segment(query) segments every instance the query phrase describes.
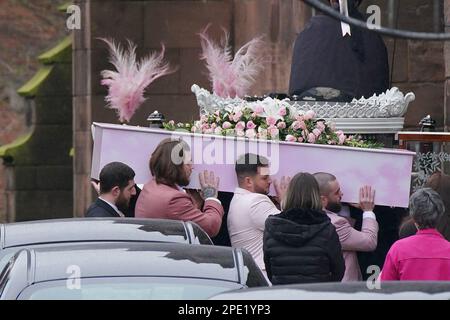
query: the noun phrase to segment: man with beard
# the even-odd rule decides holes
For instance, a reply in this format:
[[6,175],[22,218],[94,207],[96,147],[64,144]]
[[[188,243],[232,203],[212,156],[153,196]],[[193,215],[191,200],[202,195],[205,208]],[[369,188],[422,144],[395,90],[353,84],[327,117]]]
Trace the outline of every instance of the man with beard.
[[182,187],[187,186],[190,182],[190,178],[193,168],[189,146],[182,139],[176,140],[168,138],[160,142],[152,154],[150,160],[150,170],[153,177],[149,182],[145,184],[140,194],[136,203],[135,214],[136,218],[153,218],[170,219],[195,222],[211,237],[216,236],[220,229],[224,212],[221,202],[217,199],[218,193],[219,177],[216,178],[213,172],[205,171],[199,174],[201,190],[200,196],[196,193],[188,194]]
[[85,216],[88,217],[124,217],[124,213],[128,211],[131,197],[136,194],[135,183],[134,179],[135,173],[130,167],[123,163],[119,162],[113,162],[106,165],[100,172],[99,191],[99,196],[95,202],[87,209]]
[[328,173],[321,172],[313,174],[319,185],[323,209],[327,214],[335,228],[340,240],[346,267],[345,273],[342,281],[362,281],[362,276],[358,261],[357,252],[366,252],[373,251],[377,248],[378,234],[378,223],[373,212],[374,206],[375,191],[369,186],[365,186],[360,189],[360,198],[359,207],[363,212],[363,218],[361,231],[354,229],[351,221],[346,217],[337,214],[344,212],[341,202],[343,194],[340,189],[340,186],[335,176]]
[[[252,256],[262,271],[265,272],[265,266],[263,258],[263,238],[266,218],[271,215],[280,213],[281,212],[267,195],[272,181],[269,174],[269,166],[267,158],[257,155],[248,153],[241,156],[237,161],[235,167],[239,186],[235,189],[233,197],[230,204],[227,221],[228,230],[232,247],[237,247],[246,249]],[[275,181],[275,189],[277,193],[277,198],[282,199],[290,179],[283,178],[280,185]]]

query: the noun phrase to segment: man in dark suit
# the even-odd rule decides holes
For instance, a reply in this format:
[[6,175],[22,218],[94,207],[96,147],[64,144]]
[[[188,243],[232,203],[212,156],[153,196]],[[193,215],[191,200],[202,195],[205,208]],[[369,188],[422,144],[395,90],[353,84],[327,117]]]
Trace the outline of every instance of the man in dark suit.
[[136,193],[134,177],[135,177],[135,172],[130,167],[123,163],[119,162],[113,162],[108,164],[101,170],[99,186],[100,195],[92,205],[88,209],[85,215],[87,217],[124,217],[129,210],[130,200]]

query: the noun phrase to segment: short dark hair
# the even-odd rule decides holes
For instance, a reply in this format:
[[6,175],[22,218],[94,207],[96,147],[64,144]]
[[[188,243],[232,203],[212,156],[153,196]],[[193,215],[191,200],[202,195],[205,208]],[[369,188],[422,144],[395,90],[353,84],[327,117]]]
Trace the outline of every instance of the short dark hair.
[[245,154],[240,156],[236,162],[235,169],[238,180],[240,180],[247,176],[255,176],[259,167],[269,167],[268,159],[262,156],[250,153]]
[[313,175],[317,182],[319,187],[320,193],[321,195],[326,196],[331,192],[330,187],[330,182],[337,180],[335,176],[329,173],[323,172],[318,172],[313,174]]
[[127,186],[130,180],[134,179],[135,173],[133,169],[127,165],[123,163],[119,162],[111,162],[103,167],[100,173],[99,179],[100,183],[100,193],[102,194],[110,192],[116,185],[122,190]]
[[[164,184],[172,186],[179,184],[181,178],[184,175],[183,168],[185,152],[189,151],[190,149],[186,142],[181,139],[166,138],[160,142],[152,154],[150,159],[149,166],[152,175],[158,184]],[[176,159],[172,159],[175,155]]]

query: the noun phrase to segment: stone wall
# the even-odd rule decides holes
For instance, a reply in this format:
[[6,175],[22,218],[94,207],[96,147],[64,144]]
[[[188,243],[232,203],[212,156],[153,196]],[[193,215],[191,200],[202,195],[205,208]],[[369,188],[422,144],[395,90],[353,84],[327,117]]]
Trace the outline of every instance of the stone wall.
[[[444,106],[445,110],[444,114],[445,124],[445,131],[449,131],[450,127],[450,41],[446,41],[444,47],[445,74],[445,80],[444,87],[445,85],[444,96]],[[445,32],[450,32],[450,0],[444,0],[444,18]]]
[[3,159],[5,166],[6,186],[6,221],[10,222],[54,218],[71,217],[73,209],[72,204],[72,160],[70,156],[70,150],[72,146],[72,113],[71,84],[72,76],[71,59],[72,55],[71,40],[68,38],[59,45],[60,50],[49,51],[44,55],[40,56],[40,61],[44,64],[35,76],[17,91],[26,98],[27,103],[32,111],[31,124],[31,132],[0,148],[0,155]]
[[[444,42],[416,41],[390,38],[384,37],[388,52],[392,75],[392,86],[397,86],[405,93],[411,91],[415,93],[417,99],[410,104],[408,111],[405,117],[405,129],[415,130],[419,127],[418,122],[429,113],[437,122],[437,130],[443,130],[445,121],[443,104],[444,98]],[[381,25],[393,28],[421,32],[443,32],[442,18],[443,14],[442,1],[416,0],[401,1],[383,0],[364,1],[361,10],[365,11],[368,5],[378,5],[381,9]]]
[[[50,46],[54,45],[66,32],[64,25],[64,14],[58,12],[58,6],[67,0],[24,0],[20,1],[6,0],[0,2],[0,42],[1,46],[0,53],[0,147],[10,143],[19,137],[32,130],[32,106],[18,95],[16,90],[38,70],[39,66],[37,56]],[[0,159],[0,222],[8,222],[6,187],[9,181],[6,174],[7,170]]]

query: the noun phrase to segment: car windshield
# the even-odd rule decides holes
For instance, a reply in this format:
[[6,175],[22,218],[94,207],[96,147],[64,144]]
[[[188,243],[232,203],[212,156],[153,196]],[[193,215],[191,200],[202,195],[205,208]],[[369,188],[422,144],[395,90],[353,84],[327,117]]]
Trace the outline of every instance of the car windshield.
[[106,278],[72,279],[43,282],[32,285],[28,287],[20,294],[19,299],[32,300],[126,300],[130,299],[135,300],[188,300],[206,299],[216,294],[230,290],[242,288],[242,285],[235,283],[223,281],[206,279],[173,278],[165,277],[115,277],[113,278]]

